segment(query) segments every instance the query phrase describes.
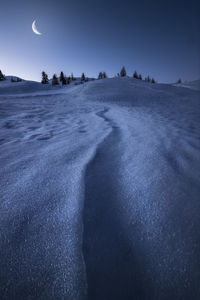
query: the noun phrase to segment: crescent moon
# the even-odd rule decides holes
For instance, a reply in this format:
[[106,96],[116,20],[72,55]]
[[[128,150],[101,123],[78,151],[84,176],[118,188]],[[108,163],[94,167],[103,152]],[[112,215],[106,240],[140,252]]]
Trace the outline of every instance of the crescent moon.
[[39,32],[36,27],[36,20],[34,20],[32,24],[32,29],[34,33],[38,35],[42,35],[43,34]]

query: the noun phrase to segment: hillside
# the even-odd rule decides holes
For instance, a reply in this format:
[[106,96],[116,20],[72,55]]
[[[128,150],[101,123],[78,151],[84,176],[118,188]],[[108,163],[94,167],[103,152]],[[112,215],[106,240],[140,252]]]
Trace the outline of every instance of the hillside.
[[185,87],[190,88],[196,90],[200,90],[200,80],[196,80],[194,81],[186,82],[181,84],[182,87]]
[[50,90],[38,83],[23,81],[10,87],[0,87],[0,106],[1,110],[0,127],[0,208],[2,212],[0,222],[1,231],[0,242],[1,254],[0,269],[2,274],[0,295],[4,299],[54,299],[78,300],[83,299],[99,300],[158,299],[200,299],[199,284],[200,269],[199,265],[200,215],[200,92],[189,88],[164,84],[153,84],[130,78],[114,78],[94,81],[80,85]]
[[[18,77],[14,76],[6,76],[6,80],[4,81],[0,81],[0,95],[21,95],[30,94],[37,95],[42,94],[40,95],[49,94],[65,93],[65,89],[66,89],[72,86],[81,84],[81,78],[76,78],[76,80],[72,82],[71,81],[69,85],[64,86],[60,83],[60,81],[58,86],[52,86],[52,79],[49,80],[49,84],[41,84],[40,82],[25,80],[20,78],[18,79],[22,81],[16,82],[12,82],[11,79],[17,80]],[[89,81],[93,80],[92,78],[88,78]]]

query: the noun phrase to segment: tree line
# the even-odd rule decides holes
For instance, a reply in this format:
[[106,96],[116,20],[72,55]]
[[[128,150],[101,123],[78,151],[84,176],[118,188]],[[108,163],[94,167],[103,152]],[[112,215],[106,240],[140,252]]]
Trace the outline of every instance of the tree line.
[[[66,76],[62,70],[59,77],[55,74],[53,75],[52,80],[52,85],[60,85],[60,82],[62,85],[66,85],[70,84],[70,82],[76,81],[76,76],[75,78],[72,72],[71,75],[72,76]],[[44,84],[49,84],[50,81],[47,74],[43,71],[42,74],[42,78],[41,83]],[[83,72],[81,76],[81,82],[87,82],[88,80],[88,79]]]
[[[61,83],[62,85],[66,85],[70,84],[70,82],[74,81],[77,79],[73,76],[73,72],[70,77],[69,75],[68,77],[64,75],[63,70],[62,72],[61,70],[59,78],[55,73],[53,76],[52,81],[52,85],[58,85]],[[42,78],[41,83],[44,84],[49,84],[49,80],[50,81],[47,74],[43,71],[42,74]],[[127,73],[125,67],[122,67],[121,71],[116,75],[119,77],[126,77],[127,75]],[[105,71],[104,72],[100,71],[98,75],[98,80],[108,78],[108,77]],[[133,74],[133,78],[141,80],[143,80],[142,75],[137,73],[136,70]],[[150,76],[148,76],[144,78],[144,81],[154,83],[156,82],[154,78],[150,78]],[[88,81],[88,77],[87,79],[84,73],[82,73],[81,78],[81,83],[86,82]]]
[[[122,67],[121,71],[119,71],[121,72],[117,74],[117,77],[126,77],[127,75],[127,73],[125,67]],[[137,71],[134,72],[132,77],[139,80],[143,80],[143,79],[142,75],[137,73]],[[149,74],[148,76],[144,78],[144,81],[147,82],[155,83],[156,82],[154,78],[150,78]]]
[[[56,74],[53,75],[51,83],[53,84],[51,85],[58,85],[62,84],[63,85],[67,85],[74,81],[76,81],[76,76],[75,78],[72,72],[71,75],[72,76],[66,76],[62,70],[59,77],[58,78]],[[150,78],[150,76],[149,75],[143,79],[142,75],[137,73],[137,71],[135,71],[132,77],[139,80],[144,80],[145,82],[154,83],[156,82],[154,78]],[[50,81],[47,74],[43,71],[42,74],[41,84],[49,84]],[[116,76],[119,77],[126,77],[127,75],[127,73],[125,67],[123,66],[120,71]],[[101,73],[100,71],[97,78],[100,80],[101,79],[109,78],[108,77],[105,71],[104,72],[101,71]],[[80,83],[83,83],[88,81],[88,79],[85,75],[85,73],[82,73]],[[11,77],[11,82],[19,82],[23,80],[17,77]],[[6,80],[6,76],[3,74],[1,70],[0,71],[0,81],[2,81]],[[182,79],[178,79],[177,84],[181,84],[182,83]]]

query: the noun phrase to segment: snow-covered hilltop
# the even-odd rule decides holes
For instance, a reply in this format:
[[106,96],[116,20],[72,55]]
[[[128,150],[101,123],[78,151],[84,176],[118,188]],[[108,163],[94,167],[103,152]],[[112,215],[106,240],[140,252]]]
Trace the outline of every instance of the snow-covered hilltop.
[[[0,81],[0,95],[19,95],[32,94],[34,95],[50,93],[50,94],[65,93],[65,90],[69,88],[70,87],[79,85],[83,83],[79,77],[77,78],[68,85],[64,86],[62,86],[62,82],[58,81],[58,85],[52,85],[52,79],[50,79],[48,84],[41,84],[40,82],[25,80],[15,76],[5,76],[6,80]],[[92,81],[95,79],[91,78],[87,78],[87,81]]]
[[4,86],[6,82],[0,82],[0,203],[1,215],[0,220],[1,234],[0,238],[1,270],[0,289],[1,299],[65,299],[70,300],[89,299],[93,300],[164,299],[200,299],[199,281],[200,275],[199,257],[200,225],[200,154],[200,91],[188,88],[164,84],[154,84],[127,77],[91,81],[80,85],[70,85],[64,88],[24,81]]

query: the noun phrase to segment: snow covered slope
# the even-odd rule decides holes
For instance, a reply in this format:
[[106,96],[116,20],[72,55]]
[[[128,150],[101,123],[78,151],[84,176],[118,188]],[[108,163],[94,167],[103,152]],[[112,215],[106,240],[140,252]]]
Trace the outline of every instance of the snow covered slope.
[[200,90],[200,80],[194,80],[196,81],[186,82],[185,82],[181,84],[176,84],[176,86],[184,87],[196,90]]
[[14,95],[18,94],[33,93],[37,91],[37,92],[43,90],[49,90],[51,87],[51,85],[42,85],[41,83],[33,81],[29,81],[21,79],[23,81],[17,82],[11,82],[11,78],[13,78],[15,80],[18,78],[14,76],[6,76],[6,80],[2,81],[0,81],[0,95],[9,95],[14,94]]
[[[72,82],[70,82],[70,85],[67,85],[63,87],[59,81],[59,86],[52,86],[51,82],[53,81],[49,79],[49,84],[41,84],[40,82],[25,80],[18,78],[22,81],[16,82],[12,82],[11,79],[17,80],[18,77],[14,76],[6,76],[6,80],[2,81],[0,81],[0,95],[15,95],[13,96],[20,95],[31,94],[35,96],[38,95],[51,94],[55,94],[59,93],[60,94],[65,93],[65,90],[72,86],[81,84],[81,78],[76,78],[76,80]],[[95,80],[92,78],[88,78],[88,82],[89,81]]]
[[42,95],[32,83],[18,83],[24,86],[22,96],[18,94],[9,96],[10,92],[0,88],[0,207],[1,211],[0,220],[0,289],[1,299],[65,299],[70,300],[89,299],[93,300],[160,299],[200,299],[199,281],[200,275],[200,200],[200,91],[163,84],[152,84],[130,78],[115,78],[89,82],[82,85],[59,89],[57,93],[46,91]]

